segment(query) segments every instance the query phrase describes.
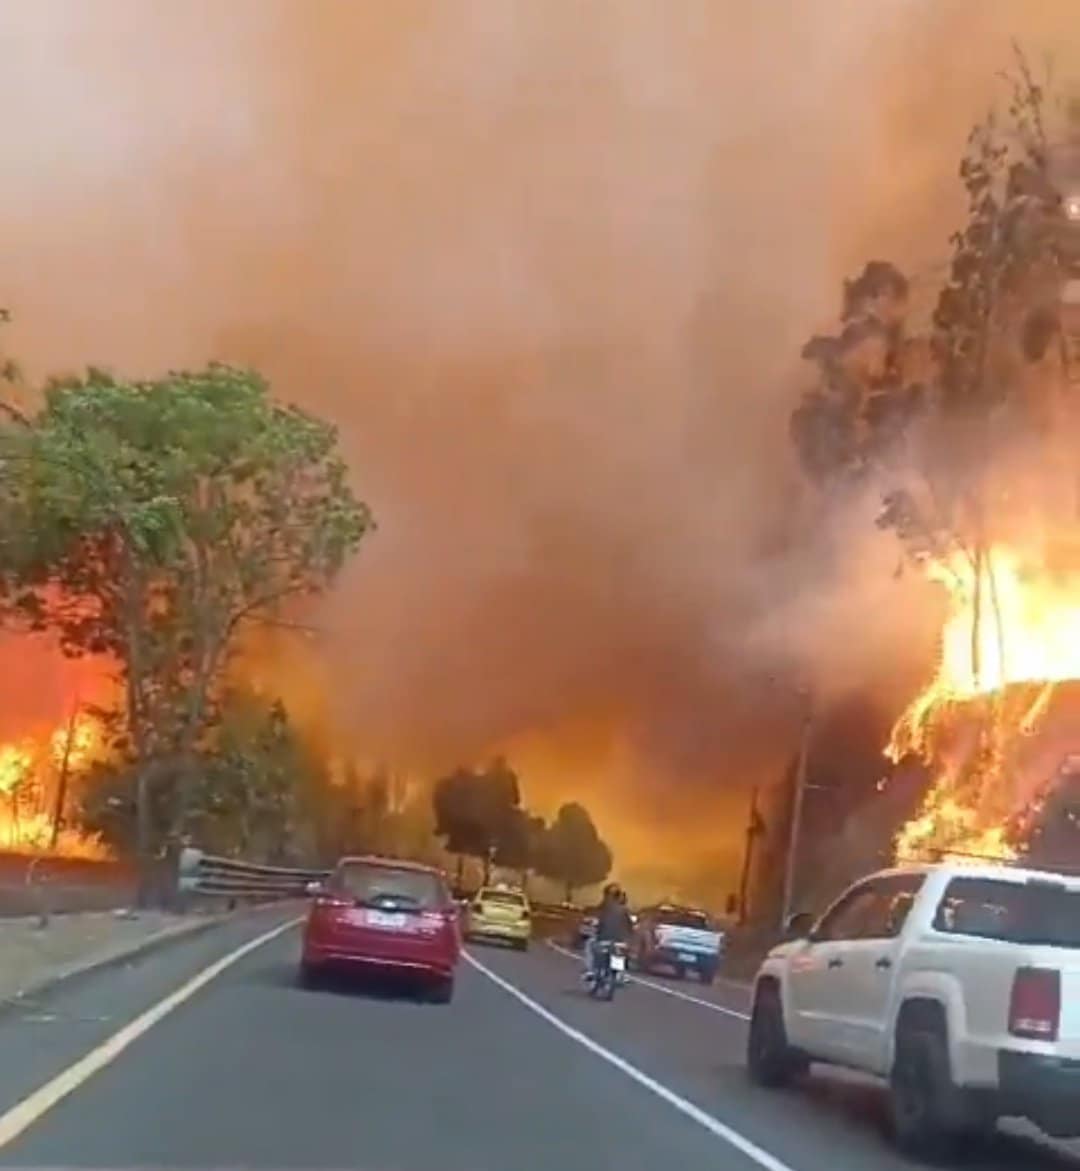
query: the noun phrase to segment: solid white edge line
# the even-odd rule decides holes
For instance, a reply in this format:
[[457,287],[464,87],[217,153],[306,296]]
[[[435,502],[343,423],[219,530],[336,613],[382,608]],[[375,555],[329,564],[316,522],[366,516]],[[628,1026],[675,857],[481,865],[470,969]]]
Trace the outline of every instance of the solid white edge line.
[[5,1147],[94,1075],[113,1061],[132,1043],[224,971],[254,950],[302,922],[302,917],[296,917],[256,937],[205,968],[173,992],[142,1013],[81,1058],[34,1091],[0,1116],[0,1149]]
[[476,970],[562,1034],[610,1065],[724,1142],[733,1147],[766,1171],[794,1171],[791,1167],[744,1136],[615,1053],[569,1024],[467,952],[462,956]]
[[[631,982],[675,998],[742,1021],[750,1021],[750,1014],[703,999],[639,976],[630,974],[628,978]],[[575,953],[548,939],[547,944],[549,948],[557,953],[572,959],[578,959]]]

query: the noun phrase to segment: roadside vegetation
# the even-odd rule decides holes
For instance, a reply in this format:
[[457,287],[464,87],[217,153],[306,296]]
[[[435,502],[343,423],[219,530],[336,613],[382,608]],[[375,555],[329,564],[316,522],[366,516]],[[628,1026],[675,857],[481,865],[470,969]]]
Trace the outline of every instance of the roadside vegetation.
[[[84,764],[77,795],[65,808],[66,772],[55,801],[56,817],[42,819],[54,843],[61,825],[73,824],[114,853],[139,859],[146,899],[189,841],[209,851],[288,865],[347,853],[380,852],[435,861],[477,859],[487,875],[493,866],[547,878],[568,892],[604,879],[612,857],[582,806],[566,805],[549,825],[521,807],[518,778],[504,760],[479,770],[461,768],[431,786],[408,783],[385,767],[360,769],[299,726],[263,671],[256,683],[245,652],[272,632],[289,636],[375,528],[370,509],[355,495],[332,423],[278,399],[258,372],[217,363],[152,379],[126,380],[98,368],[36,388],[25,386],[14,363],[0,369],[10,388],[0,403],[0,614],[9,629],[52,634],[66,656],[109,662],[115,678],[114,701],[87,712],[100,742]],[[28,787],[13,774],[0,788],[11,797]]]

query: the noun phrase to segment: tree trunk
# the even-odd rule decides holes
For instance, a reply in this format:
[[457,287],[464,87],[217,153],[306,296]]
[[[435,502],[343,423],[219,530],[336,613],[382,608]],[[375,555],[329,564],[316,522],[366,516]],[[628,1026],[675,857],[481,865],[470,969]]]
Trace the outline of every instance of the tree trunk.
[[138,874],[138,881],[136,901],[140,908],[147,908],[153,903],[153,862],[151,854],[151,838],[150,779],[148,775],[151,765],[145,762],[137,766],[135,807],[136,823],[136,854]]
[[135,788],[135,849],[137,869],[136,903],[140,907],[148,907],[154,902],[155,870],[153,854],[152,793],[154,764],[151,760],[142,691],[144,670],[141,622],[142,584],[137,569],[137,563],[129,545],[125,541],[122,556],[125,577],[124,592],[126,659],[124,666],[125,697],[127,730],[134,748]]
[[67,728],[62,759],[59,770],[50,837],[49,848],[50,852],[56,852],[65,808],[70,767],[70,756],[74,738],[79,707],[75,705],[72,711]]

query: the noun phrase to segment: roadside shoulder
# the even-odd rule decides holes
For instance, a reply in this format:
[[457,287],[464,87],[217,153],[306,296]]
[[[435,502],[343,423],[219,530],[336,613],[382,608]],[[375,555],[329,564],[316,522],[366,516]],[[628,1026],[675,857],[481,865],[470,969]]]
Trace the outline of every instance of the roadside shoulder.
[[208,930],[231,918],[226,914],[177,915],[158,912],[93,912],[52,917],[45,927],[33,918],[0,920],[0,1012],[98,971],[125,963]]

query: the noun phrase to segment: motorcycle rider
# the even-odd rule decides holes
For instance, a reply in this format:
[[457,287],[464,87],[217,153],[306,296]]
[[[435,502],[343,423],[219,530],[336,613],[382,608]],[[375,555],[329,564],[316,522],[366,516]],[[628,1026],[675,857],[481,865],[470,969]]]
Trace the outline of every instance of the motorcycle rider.
[[595,933],[586,942],[585,968],[584,977],[587,981],[593,977],[595,965],[595,944],[599,942],[610,943],[628,943],[633,932],[633,922],[628,909],[626,896],[617,883],[608,883],[604,890],[602,900],[597,912]]

